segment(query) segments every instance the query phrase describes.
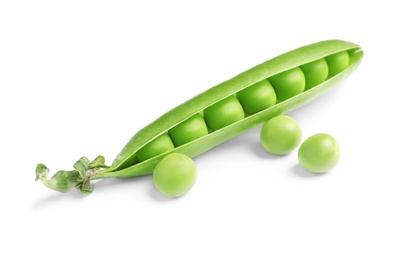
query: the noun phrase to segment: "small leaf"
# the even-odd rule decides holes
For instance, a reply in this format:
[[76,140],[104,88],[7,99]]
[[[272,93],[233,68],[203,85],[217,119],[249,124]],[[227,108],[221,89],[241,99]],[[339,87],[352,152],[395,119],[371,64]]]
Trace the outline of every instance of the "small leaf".
[[92,193],[93,192],[93,188],[89,180],[84,181],[82,184],[81,183],[78,187],[78,188],[84,195],[88,195]]
[[62,192],[67,192],[71,189],[72,185],[69,180],[68,177],[68,172],[66,171],[61,170],[57,172],[51,177],[51,178],[48,183],[49,187],[55,190]]
[[47,177],[48,172],[49,174],[49,170],[43,163],[42,165],[41,163],[36,166],[36,176],[35,181],[38,181],[43,176]]
[[89,168],[90,161],[85,157],[81,157],[74,165],[75,170],[77,170],[83,179],[86,173]]
[[99,167],[108,167],[106,166],[105,165],[105,160],[104,156],[98,155],[100,156],[98,156],[91,162],[89,166],[90,168]]
[[78,171],[74,170],[70,171],[66,171],[68,177],[68,181],[70,182],[72,186],[74,186],[78,183],[82,181],[83,178],[81,176]]

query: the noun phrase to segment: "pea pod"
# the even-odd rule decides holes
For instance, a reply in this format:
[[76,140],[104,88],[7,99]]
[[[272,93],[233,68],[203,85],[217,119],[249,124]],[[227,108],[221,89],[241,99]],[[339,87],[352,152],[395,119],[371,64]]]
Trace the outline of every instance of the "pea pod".
[[[48,169],[43,164],[39,164],[36,171],[36,179],[41,179],[45,186],[60,191],[65,191],[69,189],[61,189],[68,186],[78,188],[81,192],[88,194],[93,191],[89,180],[117,177],[134,177],[151,173],[158,162],[169,153],[182,153],[194,157],[278,115],[287,113],[311,101],[322,94],[347,77],[357,68],[363,57],[363,53],[359,45],[349,42],[338,40],[327,40],[302,47],[276,57],[246,71],[200,94],[169,111],[136,133],[119,153],[109,167],[104,164],[104,159],[101,155],[91,162],[83,156],[74,166],[75,170],[71,171],[59,171],[59,178],[48,179]],[[198,124],[206,125],[203,119],[204,111],[217,105],[225,102],[235,96],[243,90],[260,82],[294,69],[301,71],[302,65],[311,64],[318,60],[322,61],[327,57],[342,52],[348,53],[349,65],[327,78],[320,84],[314,82],[313,87],[309,87],[304,91],[285,98],[279,101],[279,94],[276,87],[277,103],[252,114],[239,115],[225,125],[218,129],[196,132],[196,139],[184,141],[171,149],[161,150],[159,154],[139,162],[137,155],[152,146],[168,134],[172,134],[189,122],[194,121]],[[232,98],[234,104],[238,102],[237,98]],[[159,147],[172,147],[171,142],[169,145]],[[311,77],[306,75],[305,80]]]

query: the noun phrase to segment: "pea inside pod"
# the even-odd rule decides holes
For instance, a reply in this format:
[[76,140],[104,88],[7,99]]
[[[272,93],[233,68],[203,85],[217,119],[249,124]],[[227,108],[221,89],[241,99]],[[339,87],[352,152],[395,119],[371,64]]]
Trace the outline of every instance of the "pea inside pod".
[[[349,75],[357,68],[363,56],[360,46],[354,43],[338,40],[329,40],[308,45],[283,54],[256,66],[204,92],[169,111],[136,133],[118,154],[110,166],[104,165],[104,157],[100,156],[91,162],[83,156],[74,166],[75,170],[59,176],[60,187],[66,187],[65,182],[88,195],[93,190],[89,180],[116,177],[132,177],[152,173],[157,163],[170,153],[180,153],[192,158],[272,118],[298,108],[323,94]],[[54,185],[55,176],[48,179],[48,169],[41,163],[37,168],[36,175],[47,187],[58,190]],[[323,64],[324,59],[328,67],[328,76],[324,78],[326,69],[315,69]],[[173,146],[168,142],[167,136],[171,139]],[[268,81],[272,87],[265,87]],[[315,75],[315,70],[323,75]],[[157,145],[160,140],[161,145]]]
[[237,93],[237,97],[243,108],[246,114],[251,115],[263,110],[276,104],[277,99],[276,94],[272,86],[268,80],[263,80]]
[[280,102],[286,100],[299,94],[303,92],[305,88],[305,76],[302,70],[298,67],[276,74],[269,78],[269,80],[273,86],[276,92],[278,101]]
[[332,77],[346,69],[349,65],[350,59],[350,55],[346,52],[348,51],[343,51],[327,56],[326,55],[325,59],[328,64],[328,77]]
[[178,147],[182,145],[192,141],[200,137],[207,135],[208,131],[207,126],[203,118],[200,114],[196,114],[169,130],[169,135],[172,139],[176,147]]
[[204,110],[204,118],[206,121],[209,129],[213,131],[220,129],[224,127],[240,120],[244,118],[244,112],[242,107],[240,103],[236,97],[232,95],[223,100],[220,101],[210,106]]
[[305,78],[305,90],[311,89],[312,88],[324,82],[328,77],[329,69],[328,70],[328,65],[325,59],[324,58],[314,61],[310,62],[301,66],[300,67],[304,74]]
[[139,161],[144,161],[148,159],[156,156],[163,153],[171,150],[175,148],[175,147],[171,139],[168,134],[165,133],[158,137],[154,140],[150,142],[142,148],[137,152],[137,157]]

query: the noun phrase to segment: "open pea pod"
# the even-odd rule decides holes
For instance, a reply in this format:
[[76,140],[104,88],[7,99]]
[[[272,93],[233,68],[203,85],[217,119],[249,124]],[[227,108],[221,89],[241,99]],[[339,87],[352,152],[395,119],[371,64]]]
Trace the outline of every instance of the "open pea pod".
[[[104,159],[101,155],[91,162],[83,156],[74,166],[75,170],[69,171],[59,171],[48,180],[48,170],[45,165],[39,164],[36,170],[36,180],[41,179],[45,186],[62,192],[69,191],[73,186],[85,194],[93,192],[90,180],[114,177],[133,177],[151,173],[158,162],[169,153],[181,153],[194,157],[278,115],[287,113],[311,101],[327,91],[350,75],[358,66],[364,54],[359,45],[349,42],[338,40],[328,40],[301,47],[276,57],[246,71],[200,94],[169,111],[136,133],[119,153],[110,166],[104,165]],[[182,144],[177,143],[165,151],[143,160],[138,159],[138,154],[154,141],[162,136],[174,138],[172,129],[176,128],[195,116],[200,114],[202,119],[205,111],[209,108],[264,80],[271,80],[273,76],[280,75],[293,69],[300,68],[306,64],[310,64],[319,60],[327,60],[329,75],[320,83],[286,99],[277,102],[253,114],[246,114],[241,118],[218,129],[207,129],[206,133]],[[331,60],[338,54],[342,54],[347,57],[347,64],[340,69],[332,66]],[[279,96],[279,90],[275,88],[277,96]]]

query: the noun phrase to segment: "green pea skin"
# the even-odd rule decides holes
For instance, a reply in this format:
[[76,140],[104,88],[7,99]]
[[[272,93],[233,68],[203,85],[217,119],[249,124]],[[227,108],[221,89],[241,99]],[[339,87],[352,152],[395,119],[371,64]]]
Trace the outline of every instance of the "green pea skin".
[[305,140],[301,145],[298,152],[298,159],[301,166],[307,170],[314,173],[323,173],[328,171],[335,167],[338,163],[340,158],[340,149],[338,144],[334,137],[330,135],[324,133],[320,133],[312,136]]
[[305,64],[301,66],[300,67],[303,72],[305,76],[305,90],[311,89],[312,88],[324,82],[328,77],[328,65],[325,59],[323,58],[312,62]]
[[330,78],[334,76],[344,70],[348,67],[350,63],[349,56],[347,52],[348,51],[342,51],[325,57],[329,69],[328,78]]
[[224,127],[240,120],[244,118],[244,111],[238,99],[234,95],[224,99],[220,101],[205,109],[203,114],[206,122],[209,129],[213,131],[220,129]]
[[282,72],[271,77],[268,79],[274,88],[276,93],[278,102],[286,100],[303,92],[305,88],[305,78],[304,74],[300,68],[298,67]]
[[168,151],[173,149],[175,148],[173,143],[171,139],[167,133],[158,137],[146,145],[137,152],[137,157],[140,162],[148,159]]
[[159,191],[165,195],[171,197],[178,197],[183,195],[189,191],[194,185],[196,181],[197,177],[197,173],[196,166],[193,160],[187,156],[183,154],[177,153],[172,153],[163,158],[156,166],[153,173],[153,180],[154,184]]
[[268,152],[272,154],[279,155],[284,155],[289,153],[297,147],[301,141],[302,135],[301,129],[299,125],[296,120],[288,116],[280,115],[269,120],[265,123],[261,131],[260,137],[263,148]]
[[237,97],[241,104],[245,113],[251,115],[272,106],[276,103],[276,94],[272,86],[268,80],[263,80],[237,93]]
[[176,148],[177,147],[187,143],[197,139],[203,136],[208,134],[208,130],[205,122],[203,118],[200,114],[196,114],[183,122],[174,127],[168,132]]

